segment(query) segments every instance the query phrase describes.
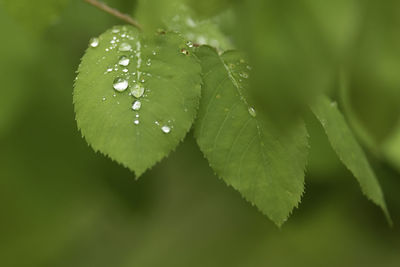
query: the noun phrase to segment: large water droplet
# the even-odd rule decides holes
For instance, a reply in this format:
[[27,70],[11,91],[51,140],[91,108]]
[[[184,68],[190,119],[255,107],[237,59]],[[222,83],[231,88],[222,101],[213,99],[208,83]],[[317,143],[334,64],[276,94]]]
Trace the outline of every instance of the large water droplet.
[[136,84],[132,90],[131,89],[131,93],[134,97],[139,98],[143,96],[145,88],[144,90],[144,87],[140,84]]
[[119,47],[119,51],[125,52],[130,51],[131,51],[132,47],[129,43],[124,42],[120,44]]
[[257,114],[255,109],[253,107],[249,107],[248,110],[249,114],[253,117],[256,117]]
[[98,46],[99,44],[99,39],[97,38],[94,38],[90,39],[90,46],[94,48]]
[[126,56],[121,56],[119,60],[118,64],[122,66],[128,66],[130,62],[130,59]]
[[113,83],[113,87],[116,91],[121,92],[125,91],[128,87],[129,86],[128,81],[122,78],[119,77],[115,79]]
[[134,123],[135,125],[139,125],[140,121],[139,120],[135,120]]
[[161,129],[163,132],[167,134],[170,133],[171,129],[169,126],[162,126]]
[[141,106],[141,102],[138,100],[134,102],[132,106],[132,109],[136,111],[140,110]]

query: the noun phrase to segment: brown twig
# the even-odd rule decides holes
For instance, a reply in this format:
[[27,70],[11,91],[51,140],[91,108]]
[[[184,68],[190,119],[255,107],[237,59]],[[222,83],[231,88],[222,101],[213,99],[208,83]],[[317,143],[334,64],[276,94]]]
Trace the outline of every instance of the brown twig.
[[140,30],[142,30],[142,28],[140,24],[138,22],[128,15],[122,13],[116,9],[110,7],[104,3],[96,0],[83,0],[86,2],[98,8],[99,9],[104,11],[128,23],[134,26]]

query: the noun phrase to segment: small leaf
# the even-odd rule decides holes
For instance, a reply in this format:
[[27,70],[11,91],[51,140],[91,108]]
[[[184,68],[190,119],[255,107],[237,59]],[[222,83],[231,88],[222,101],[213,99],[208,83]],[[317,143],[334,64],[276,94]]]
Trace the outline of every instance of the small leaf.
[[159,34],[147,39],[140,36],[137,30],[129,26],[115,27],[99,37],[91,40],[90,46],[82,60],[75,86],[74,99],[77,123],[88,143],[97,151],[101,152],[132,170],[138,176],[164,157],[177,146],[189,130],[195,117],[200,97],[201,69],[196,59],[186,46],[185,42],[176,34],[171,33]]
[[380,185],[362,149],[354,137],[344,118],[338,109],[336,103],[330,101],[327,97],[321,96],[312,107],[313,112],[321,123],[335,152],[344,164],[353,174],[358,181],[364,194],[377,205],[381,207],[390,222],[390,216],[387,210],[383,194]]
[[304,188],[304,173],[308,151],[307,138],[307,131],[302,123],[293,127],[294,131],[283,135],[268,121],[257,114],[257,109],[248,103],[247,92],[248,66],[238,52],[231,51],[219,56],[215,50],[209,47],[202,46],[196,54],[200,58],[203,71],[203,94],[199,111],[198,120],[195,125],[195,136],[202,151],[213,169],[223,180],[241,193],[248,201],[257,206],[260,211],[266,215],[278,225],[284,223],[293,209],[300,201]]

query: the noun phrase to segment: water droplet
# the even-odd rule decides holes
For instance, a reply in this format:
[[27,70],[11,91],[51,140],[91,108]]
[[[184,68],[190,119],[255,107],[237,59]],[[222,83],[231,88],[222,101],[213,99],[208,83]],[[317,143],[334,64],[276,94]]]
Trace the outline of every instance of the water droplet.
[[140,121],[139,120],[135,120],[134,123],[135,125],[139,125]]
[[130,62],[130,59],[126,56],[121,56],[119,60],[118,64],[122,66],[128,66]]
[[249,114],[253,117],[256,117],[257,114],[255,109],[253,107],[249,107],[248,110]]
[[132,109],[136,111],[140,110],[141,106],[141,102],[137,100],[137,101],[134,102],[132,106]]
[[190,41],[189,41],[185,44],[189,47],[192,48],[193,47],[193,43]]
[[146,64],[147,66],[151,66],[152,62],[151,64],[151,59],[148,59]]
[[249,78],[249,77],[248,73],[242,72],[244,73],[240,73],[240,77],[245,78],[245,79]]
[[112,67],[108,67],[106,71],[108,73],[113,71],[113,68]]
[[130,51],[131,51],[132,47],[129,43],[124,42],[120,44],[119,47],[119,51],[125,52]]
[[104,97],[103,96],[102,101],[106,101],[106,97]]
[[189,55],[189,52],[185,49],[181,49],[181,53],[185,55]]
[[144,90],[144,87],[140,84],[136,84],[132,90],[131,91],[132,95],[137,98],[139,98],[143,96],[145,88]]
[[153,51],[152,53],[154,56],[157,55],[156,51]]
[[159,125],[159,122],[157,121],[154,122],[156,123],[154,124]]
[[125,68],[126,69],[121,70],[125,73],[127,73],[129,70]]
[[128,87],[129,86],[128,81],[122,78],[119,77],[115,79],[113,83],[113,87],[116,91],[121,92],[125,91]]
[[115,28],[111,31],[114,33],[119,33],[120,31],[120,29],[119,28]]
[[90,46],[94,48],[98,46],[99,44],[99,39],[97,38],[94,38],[90,39]]
[[162,126],[161,129],[163,132],[167,134],[170,133],[171,129],[169,126]]
[[337,106],[337,102],[333,101],[333,103],[332,101],[330,105],[332,106],[330,107],[336,108]]

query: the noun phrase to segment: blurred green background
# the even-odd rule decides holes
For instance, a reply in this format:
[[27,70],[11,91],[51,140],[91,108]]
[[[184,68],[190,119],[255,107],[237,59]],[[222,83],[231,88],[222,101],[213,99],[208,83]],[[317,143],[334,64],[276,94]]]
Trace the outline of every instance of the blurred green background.
[[[319,124],[310,114],[305,113],[311,137],[311,151],[306,180],[306,191],[302,203],[281,230],[214,175],[190,134],[178,149],[137,181],[129,171],[92,150],[81,137],[76,127],[72,102],[72,92],[75,73],[90,38],[121,22],[81,1],[76,0],[66,3],[57,19],[48,27],[32,31],[0,6],[0,88],[0,266],[83,266],[149,267],[154,266],[219,266],[400,266],[400,173],[380,155],[371,152],[370,159],[382,185],[395,226],[390,228],[380,210],[363,197],[355,180],[334,155]],[[397,124],[400,84],[389,82],[399,80],[399,62],[394,60],[388,50],[400,37],[396,22],[385,22],[385,16],[374,16],[375,20],[365,37],[377,36],[379,41],[367,43],[360,48],[375,52],[364,61],[380,62],[376,73],[359,58],[362,50],[354,56],[349,83],[352,89],[350,93],[351,119],[357,116],[361,131],[367,130],[377,146],[385,141]],[[135,1],[109,0],[110,5],[128,13],[135,8]],[[202,15],[214,12],[212,1],[205,1],[209,4],[203,8],[199,1],[197,7],[206,11]],[[386,72],[389,83],[382,86],[377,82]],[[228,1],[214,1],[218,10],[223,10]],[[376,75],[364,76],[362,66]],[[398,141],[391,149],[396,151],[400,150]],[[390,11],[400,16],[400,9]],[[385,55],[378,57],[383,50]]]

